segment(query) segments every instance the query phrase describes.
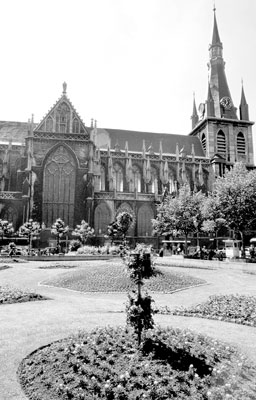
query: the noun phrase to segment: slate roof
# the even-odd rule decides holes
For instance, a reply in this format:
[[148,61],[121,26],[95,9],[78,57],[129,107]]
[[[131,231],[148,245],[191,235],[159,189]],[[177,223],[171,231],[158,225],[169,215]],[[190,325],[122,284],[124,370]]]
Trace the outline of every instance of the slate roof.
[[[24,143],[24,139],[28,136],[28,123],[26,122],[5,121],[0,121],[0,142],[8,142],[11,138],[13,143],[22,144]],[[36,124],[34,124],[35,128]]]
[[162,141],[162,147],[163,153],[176,154],[176,146],[178,143],[179,151],[183,148],[187,155],[191,155],[192,144],[194,144],[195,157],[206,157],[200,141],[198,137],[192,136],[173,134],[160,133],[144,132],[134,131],[115,129],[104,129],[105,132],[109,134],[111,146],[110,146],[112,150],[117,143],[123,151],[125,148],[125,142],[128,141],[128,150],[133,151],[142,152],[143,140],[145,140],[145,144],[146,152],[151,145],[155,153],[159,153],[160,141]]

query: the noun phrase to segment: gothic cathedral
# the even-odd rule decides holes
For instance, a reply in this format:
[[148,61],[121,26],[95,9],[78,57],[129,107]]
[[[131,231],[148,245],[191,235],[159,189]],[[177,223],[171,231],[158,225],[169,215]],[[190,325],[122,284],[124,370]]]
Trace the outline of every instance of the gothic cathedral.
[[223,47],[221,43],[214,9],[214,22],[212,39],[209,49],[209,76],[207,100],[196,108],[195,97],[193,101],[192,130],[188,135],[181,135],[99,128],[93,119],[90,126],[86,126],[67,96],[67,86],[64,82],[61,96],[39,124],[34,123],[33,118],[28,123],[16,122],[0,122],[0,218],[12,221],[16,229],[27,219],[32,218],[45,225],[48,231],[57,218],[61,218],[72,229],[84,219],[95,229],[96,239],[99,244],[103,242],[107,227],[118,213],[125,210],[133,214],[133,223],[128,234],[138,241],[153,241],[152,234],[151,219],[155,217],[156,205],[161,201],[164,191],[175,193],[181,184],[187,182],[193,190],[210,191],[215,177],[223,175],[236,161],[243,161],[248,169],[254,168],[252,136],[252,125],[243,87],[238,119],[237,110],[233,102],[225,73],[225,64],[223,58]]

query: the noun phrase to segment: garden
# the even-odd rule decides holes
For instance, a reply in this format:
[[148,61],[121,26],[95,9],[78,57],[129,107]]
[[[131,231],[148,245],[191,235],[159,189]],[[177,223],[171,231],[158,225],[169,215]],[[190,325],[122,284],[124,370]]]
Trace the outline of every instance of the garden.
[[[205,284],[203,280],[175,272],[170,272],[154,265],[151,248],[140,244],[133,251],[127,247],[124,234],[121,252],[121,259],[112,261],[105,265],[93,265],[64,272],[53,279],[44,281],[43,284],[81,291],[116,292],[128,291],[126,309],[126,326],[98,328],[92,331],[84,330],[38,349],[26,357],[19,366],[18,375],[23,389],[29,400],[55,400],[84,399],[131,400],[150,399],[161,400],[168,399],[219,400],[223,399],[250,400],[256,399],[256,367],[234,348],[227,344],[203,335],[191,331],[155,326],[154,313],[171,313],[184,316],[195,316],[245,324],[253,328],[255,324],[255,309],[256,299],[252,296],[224,295],[213,296],[206,302],[190,308],[171,311],[167,308],[157,309],[152,296],[154,292],[168,293],[193,286]],[[128,225],[127,220],[128,216],[124,214],[118,217],[122,225]],[[59,263],[48,266],[62,268]],[[127,221],[123,224],[122,217]]]
[[[154,324],[153,315],[157,311],[153,306],[153,299],[149,292],[166,290],[166,284],[175,283],[173,289],[184,288],[189,284],[203,284],[199,280],[191,281],[191,277],[182,274],[161,272],[161,268],[155,268],[148,254],[148,248],[140,246],[133,252],[128,251],[124,257],[124,269],[115,261],[109,266],[93,267],[65,273],[51,284],[83,291],[92,290],[107,291],[112,289],[130,291],[126,307],[127,325],[115,328],[111,327],[99,328],[92,331],[83,331],[39,349],[26,357],[22,362],[18,371],[21,384],[29,400],[109,399],[130,400],[150,399],[161,400],[168,399],[219,400],[223,399],[250,400],[255,399],[256,391],[255,385],[256,369],[247,359],[234,348],[209,337],[186,330],[159,327]],[[209,316],[218,310],[218,318],[224,321],[228,307],[221,307],[219,303],[234,303],[231,309],[235,317],[238,308],[234,298],[224,297],[219,302],[217,297],[208,305],[208,311],[205,315]],[[246,299],[241,302],[239,310],[240,314],[248,307]],[[253,297],[249,306],[253,308]],[[201,305],[201,315],[203,308],[207,306]]]

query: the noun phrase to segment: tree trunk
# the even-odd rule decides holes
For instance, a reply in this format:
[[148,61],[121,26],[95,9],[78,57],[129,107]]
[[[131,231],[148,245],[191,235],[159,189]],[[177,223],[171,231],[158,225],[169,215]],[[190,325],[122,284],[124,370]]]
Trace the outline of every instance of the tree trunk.
[[241,244],[241,257],[244,258],[245,258],[245,254],[244,239],[244,235],[242,231],[239,231],[241,238],[242,243]]

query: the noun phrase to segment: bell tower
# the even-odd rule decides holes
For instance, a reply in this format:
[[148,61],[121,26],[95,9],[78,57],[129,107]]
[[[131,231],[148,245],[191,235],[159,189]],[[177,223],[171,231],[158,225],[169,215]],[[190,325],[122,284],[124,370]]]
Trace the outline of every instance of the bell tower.
[[252,125],[255,123],[249,120],[249,109],[246,101],[243,84],[242,87],[241,100],[239,108],[240,114],[240,120],[237,115],[237,109],[234,104],[228,84],[225,71],[225,62],[223,58],[223,45],[220,39],[216,15],[216,10],[214,6],[213,33],[211,43],[209,46],[209,57],[208,68],[209,74],[207,96],[207,100],[199,104],[199,118],[197,124],[193,118],[192,131],[190,135],[199,137],[203,145],[206,157],[210,157],[216,176],[220,176],[224,174],[226,168],[230,168],[236,161],[243,161],[248,168],[252,168],[254,163],[252,135]]

